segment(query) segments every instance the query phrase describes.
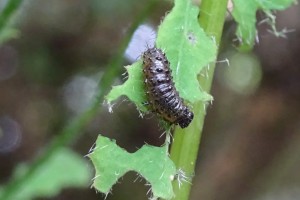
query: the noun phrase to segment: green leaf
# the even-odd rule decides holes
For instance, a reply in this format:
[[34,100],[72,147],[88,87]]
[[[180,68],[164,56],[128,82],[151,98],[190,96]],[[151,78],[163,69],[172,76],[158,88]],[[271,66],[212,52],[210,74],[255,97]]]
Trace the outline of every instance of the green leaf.
[[294,0],[274,0],[270,1],[262,0],[256,0],[258,5],[259,5],[259,7],[265,10],[283,10],[289,7],[293,2],[296,3],[296,1]]
[[239,39],[241,43],[239,48],[246,51],[252,49],[254,44],[257,33],[256,28],[256,12],[260,9],[267,14],[270,19],[270,23],[273,32],[277,35],[282,35],[277,32],[275,25],[275,16],[271,15],[271,10],[283,10],[290,6],[296,0],[274,0],[270,1],[260,0],[252,0],[248,1],[244,0],[233,0],[234,8],[232,14],[235,20],[238,24],[236,34]]
[[144,86],[141,62],[137,62],[133,64],[125,67],[128,73],[128,80],[123,84],[118,86],[114,86],[110,92],[105,98],[110,103],[115,100],[119,97],[123,95],[126,95],[131,101],[135,103],[139,110],[146,111],[146,109],[143,105],[143,102],[147,101],[146,100],[146,96]]
[[159,28],[156,46],[164,50],[171,64],[172,73],[176,87],[181,97],[190,102],[193,103],[200,100],[204,101],[208,101],[213,98],[200,88],[197,77],[200,72],[211,62],[215,60],[216,56],[216,46],[212,38],[208,37],[199,25],[198,20],[199,8],[193,5],[191,0],[176,0],[175,5],[171,12],[167,15]]
[[[16,192],[11,198],[5,200],[26,200],[33,199],[39,197],[51,197],[57,195],[63,188],[72,187],[86,187],[89,183],[90,177],[90,172],[84,159],[79,155],[67,149],[61,149],[43,165],[38,166],[38,170],[36,170],[34,175],[30,176],[30,179],[27,180],[24,185],[20,187],[21,189]],[[26,165],[19,165],[14,174],[14,178],[17,178],[23,175],[30,167]],[[1,194],[5,188],[1,188],[0,193],[0,197],[1,199]]]
[[118,180],[122,176],[129,171],[135,171],[145,178],[150,183],[152,188],[153,196],[166,199],[172,198],[173,192],[171,181],[175,175],[176,170],[175,166],[168,156],[167,146],[157,147],[146,145],[134,153],[129,153],[117,146],[115,141],[113,141],[108,138],[101,136],[99,136],[96,142],[96,145],[93,151],[89,156],[91,159],[96,170],[93,186],[102,193],[108,194],[113,186]]
[[[216,58],[216,46],[212,38],[209,38],[199,26],[197,18],[199,11],[197,6],[192,5],[191,1],[180,0],[176,0],[175,5],[171,12],[166,16],[159,28],[156,46],[164,50],[168,59],[171,63],[172,75],[174,79],[175,85],[179,93],[180,97],[192,103],[200,100],[205,101],[209,101],[213,98],[208,94],[201,90],[196,76],[211,62]],[[125,68],[128,70],[128,80],[122,85],[114,87],[106,97],[106,101],[110,104],[120,96],[123,95],[127,96],[132,101],[133,101],[140,110],[144,111],[147,109],[142,105],[146,100],[144,83],[142,71],[142,62],[138,61],[132,65]]]

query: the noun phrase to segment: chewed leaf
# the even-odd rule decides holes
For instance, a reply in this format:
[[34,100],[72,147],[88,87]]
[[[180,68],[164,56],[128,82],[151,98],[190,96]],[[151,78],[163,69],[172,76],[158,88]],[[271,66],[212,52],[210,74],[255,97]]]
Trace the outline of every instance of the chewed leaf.
[[193,103],[200,100],[206,101],[208,94],[203,91],[199,85],[197,77],[200,72],[211,62],[215,60],[216,56],[216,46],[212,38],[208,37],[199,25],[197,18],[199,11],[198,7],[193,5],[191,1],[187,0],[187,1],[176,0],[175,5],[171,12],[167,15],[159,28],[156,46],[164,50],[171,64],[172,74],[174,78],[175,85],[181,97]]
[[[256,25],[256,13],[259,9],[267,13],[270,17],[271,10],[281,10],[285,9],[291,5],[291,4],[296,1],[292,0],[275,0],[271,1],[259,0],[244,1],[246,0],[233,0],[234,8],[232,14],[235,20],[238,24],[236,34],[240,41],[240,50],[251,50],[254,44],[257,33],[255,25]],[[275,21],[271,21],[270,24],[272,28],[272,31],[276,32],[275,25]]]
[[107,96],[106,95],[106,99],[109,103],[115,100],[119,97],[123,95],[127,96],[131,101],[135,103],[139,110],[145,111],[147,109],[143,106],[143,102],[147,101],[146,100],[146,97],[143,78],[141,62],[137,62],[133,64],[125,67],[128,73],[128,78],[124,84],[118,86],[114,86]]
[[[176,0],[175,5],[171,12],[166,16],[159,28],[156,46],[162,49],[165,53],[171,64],[172,74],[174,78],[175,86],[179,93],[180,97],[192,103],[199,101],[208,101],[213,100],[211,96],[202,90],[198,82],[197,77],[202,70],[211,62],[216,58],[216,46],[212,38],[207,36],[199,25],[197,18],[199,11],[197,6],[192,5],[191,1],[186,1]],[[122,85],[114,87],[106,97],[106,100],[110,103],[123,95],[127,96],[130,100],[134,102],[138,108],[143,111],[148,110],[142,105],[146,100],[145,89],[142,71],[142,67],[141,60],[129,66],[126,67],[129,76],[127,81]],[[205,76],[205,71],[203,73]]]
[[129,171],[135,171],[145,178],[151,185],[151,189],[154,197],[169,199],[174,196],[171,182],[176,172],[175,166],[168,156],[167,147],[157,147],[146,145],[134,153],[129,153],[123,149],[116,145],[116,143],[108,138],[101,136],[99,136],[96,142],[96,145],[93,151],[89,156],[91,159],[96,170],[96,174],[94,179],[93,186],[102,193],[108,194],[113,186],[118,180],[122,176]]

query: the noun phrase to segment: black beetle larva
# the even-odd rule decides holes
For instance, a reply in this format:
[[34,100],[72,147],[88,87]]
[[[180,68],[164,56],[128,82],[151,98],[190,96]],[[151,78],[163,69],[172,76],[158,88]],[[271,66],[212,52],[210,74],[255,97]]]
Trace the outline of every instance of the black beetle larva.
[[162,117],[165,120],[173,124],[178,124],[181,128],[185,128],[190,124],[193,119],[193,114],[188,107],[184,104],[183,99],[181,99],[172,79],[170,64],[162,50],[157,48],[153,47],[144,52],[142,57],[143,59],[143,73],[144,73],[147,97],[148,102],[152,110]]

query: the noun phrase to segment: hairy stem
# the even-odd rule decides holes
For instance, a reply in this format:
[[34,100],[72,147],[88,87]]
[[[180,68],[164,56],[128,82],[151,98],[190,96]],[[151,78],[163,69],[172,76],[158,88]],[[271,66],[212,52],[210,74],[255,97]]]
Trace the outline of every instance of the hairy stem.
[[[183,181],[181,186],[179,187],[178,181],[174,181],[173,187],[175,195],[174,200],[188,200],[190,195],[192,177],[194,173],[198,152],[201,137],[206,113],[205,106],[202,102],[198,102],[193,105],[194,119],[188,128],[183,129],[176,127],[174,134],[174,141],[171,148],[171,158],[175,163],[177,168],[183,170],[186,176],[190,177],[191,179],[187,181]],[[200,8],[199,22],[201,26],[207,34],[213,38],[218,46],[221,38],[225,17],[227,5],[227,0],[202,0]],[[208,69],[207,77],[199,77],[198,79],[201,86],[203,90],[209,93],[213,79],[213,76],[215,67],[215,63],[211,63]]]

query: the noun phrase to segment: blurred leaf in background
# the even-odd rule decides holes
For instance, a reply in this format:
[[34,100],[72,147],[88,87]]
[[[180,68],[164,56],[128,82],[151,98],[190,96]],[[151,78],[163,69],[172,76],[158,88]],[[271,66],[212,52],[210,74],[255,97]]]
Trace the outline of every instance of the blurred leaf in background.
[[[43,165],[39,165],[38,168],[31,177],[28,178],[24,184],[20,186],[20,190],[8,199],[15,200],[28,200],[33,199],[39,197],[52,197],[60,193],[63,188],[74,187],[76,188],[81,187],[87,188],[90,183],[91,177],[91,173],[90,169],[82,156],[77,154],[73,152],[68,149],[63,148],[58,151],[49,159]],[[14,176],[13,174],[12,180],[19,177],[19,176],[23,176],[25,171],[30,170],[27,165],[19,165],[16,170]],[[2,188],[0,186],[0,197],[2,196],[1,193]]]

